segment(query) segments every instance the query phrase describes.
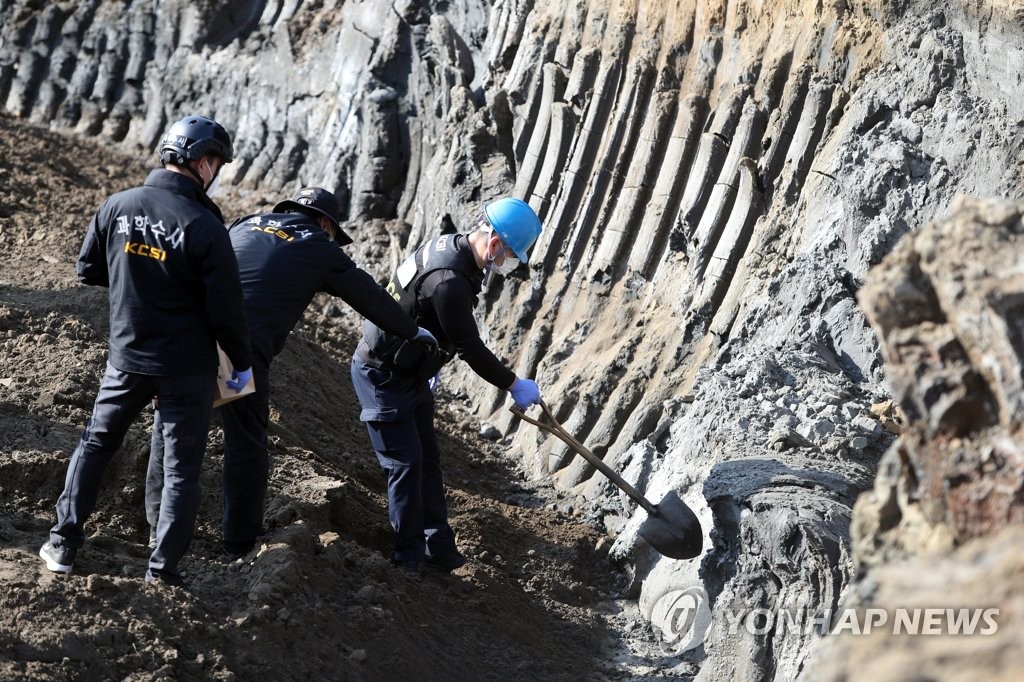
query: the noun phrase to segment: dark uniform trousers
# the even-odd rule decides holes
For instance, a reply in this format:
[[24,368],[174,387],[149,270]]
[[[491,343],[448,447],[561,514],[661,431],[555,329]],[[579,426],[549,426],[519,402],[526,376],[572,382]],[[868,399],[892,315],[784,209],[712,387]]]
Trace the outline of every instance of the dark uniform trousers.
[[455,536],[449,524],[440,460],[440,453],[434,429],[434,398],[427,384],[388,369],[377,369],[366,364],[356,352],[352,358],[351,373],[354,387],[362,407],[361,420],[365,423],[379,462],[387,476],[389,520],[396,533],[394,560],[406,562],[419,562],[426,556],[443,557],[456,553]]
[[180,580],[179,563],[191,543],[200,500],[200,475],[212,410],[215,371],[185,376],[155,376],[124,372],[108,364],[98,392],[91,418],[70,460],[64,489],[57,502],[57,524],[51,529],[50,538],[54,544],[77,548],[84,544],[84,524],[94,509],[106,466],[121,445],[130,425],[155,395],[159,400],[165,449],[164,465],[166,476],[156,527],[156,546],[149,560],[149,573],[158,577]]
[[[253,366],[255,392],[222,405],[219,409],[223,423],[224,435],[224,457],[222,481],[223,509],[223,524],[222,537],[225,550],[231,552],[248,550],[262,532],[264,508],[269,471],[269,460],[267,450],[267,430],[269,422],[269,369],[257,360]],[[165,478],[165,465],[161,454],[165,452],[164,430],[159,427],[163,417],[162,403],[155,417],[147,476],[146,495],[147,519],[154,528],[164,499],[161,493]]]

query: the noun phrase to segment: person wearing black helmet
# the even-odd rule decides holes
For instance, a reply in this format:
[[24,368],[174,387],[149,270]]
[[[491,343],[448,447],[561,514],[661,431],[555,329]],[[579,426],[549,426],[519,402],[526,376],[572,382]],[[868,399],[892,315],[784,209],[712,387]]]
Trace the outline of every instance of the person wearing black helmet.
[[360,418],[366,425],[376,456],[387,477],[388,513],[396,535],[392,561],[400,569],[416,574],[422,569],[445,574],[465,564],[448,521],[439,450],[433,423],[435,406],[430,379],[456,353],[479,376],[500,389],[507,390],[519,407],[524,408],[540,402],[540,390],[534,381],[518,376],[489,350],[480,337],[473,312],[486,273],[507,274],[526,260],[528,251],[542,231],[540,220],[527,203],[507,196],[485,205],[476,229],[466,234],[442,234],[420,247],[398,267],[387,289],[416,322],[435,334],[443,353],[425,354],[369,322],[363,322],[363,336],[351,361],[351,378],[362,408]]
[[240,391],[251,376],[251,355],[237,265],[220,210],[207,195],[222,166],[234,158],[230,136],[220,124],[203,116],[189,116],[174,123],[160,142],[159,153],[163,168],[151,171],[143,186],[116,193],[103,202],[91,220],[77,263],[77,275],[83,284],[109,287],[110,336],[108,360],[91,417],[70,460],[64,488],[56,504],[57,522],[39,553],[50,571],[69,572],[85,540],[84,525],[95,506],[105,469],[138,413],[155,398],[159,401],[167,478],[146,578],[176,585],[184,584],[178,567],[192,540],[200,498],[200,473],[211,415],[218,365],[218,342],[236,369],[228,385]]
[[[290,332],[315,294],[322,291],[339,297],[368,319],[397,337],[418,344],[437,345],[430,333],[418,326],[371,276],[356,266],[340,247],[353,242],[339,224],[339,206],[332,192],[318,187],[307,187],[274,206],[271,212],[246,216],[235,221],[228,231],[239,267],[253,357],[256,392],[225,404],[220,409],[224,427],[223,508],[223,550],[230,556],[243,555],[253,548],[262,528],[269,469],[266,435],[269,419],[270,369],[273,358],[283,349]],[[158,516],[163,482],[161,430],[155,428],[147,477],[147,514],[152,522]]]

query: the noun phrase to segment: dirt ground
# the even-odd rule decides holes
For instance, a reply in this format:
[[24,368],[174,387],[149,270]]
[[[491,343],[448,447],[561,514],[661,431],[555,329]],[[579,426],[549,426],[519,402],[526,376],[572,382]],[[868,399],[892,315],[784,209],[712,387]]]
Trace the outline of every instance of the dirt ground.
[[[219,552],[221,432],[215,415],[203,477],[204,495],[196,538],[183,569],[195,592],[143,582],[148,553],[143,491],[151,412],[141,415],[109,469],[99,504],[86,529],[88,538],[71,575],[49,573],[36,554],[54,520],[54,505],[63,484],[68,458],[88,417],[106,359],[107,290],[78,285],[73,267],[90,215],[109,193],[141,183],[150,165],[0,115],[0,128],[9,152],[0,156],[0,679],[397,679],[596,679],[622,676],[607,664],[626,601],[615,598],[621,578],[603,556],[608,543],[598,531],[574,519],[545,484],[525,481],[515,464],[501,457],[501,443],[479,439],[479,423],[469,415],[466,396],[451,396],[439,417],[453,526],[470,563],[450,576],[414,579],[392,569],[387,559],[391,531],[385,514],[382,477],[360,422],[347,371],[357,318],[349,308],[318,297],[274,366],[270,439],[273,471],[267,513],[268,532],[257,552],[230,563]],[[280,197],[238,196],[220,201],[229,219],[246,210],[261,210]]]

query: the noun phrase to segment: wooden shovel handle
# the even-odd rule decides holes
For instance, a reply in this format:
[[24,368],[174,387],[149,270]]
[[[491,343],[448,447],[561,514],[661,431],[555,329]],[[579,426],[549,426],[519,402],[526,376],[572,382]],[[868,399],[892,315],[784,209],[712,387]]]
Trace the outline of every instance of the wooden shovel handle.
[[572,450],[581,456],[606,476],[652,516],[658,516],[658,509],[631,485],[562,427],[546,404],[541,400],[540,405],[546,417],[551,423],[546,423],[528,416],[516,405],[511,406],[510,410],[521,419],[559,438]]

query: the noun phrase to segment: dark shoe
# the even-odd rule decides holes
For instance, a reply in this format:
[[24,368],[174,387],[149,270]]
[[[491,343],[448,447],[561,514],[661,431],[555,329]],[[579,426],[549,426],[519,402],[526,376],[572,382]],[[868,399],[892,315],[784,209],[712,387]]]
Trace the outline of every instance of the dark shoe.
[[223,554],[226,559],[233,561],[244,557],[250,553],[255,547],[255,542],[243,543],[234,543],[224,542],[222,545]]
[[435,573],[449,573],[458,568],[464,566],[467,562],[466,557],[457,551],[456,552],[433,556],[426,556],[423,562],[423,569]]
[[150,568],[145,575],[145,582],[172,586],[181,588],[189,592],[192,592],[191,588],[180,576],[170,575],[162,573],[154,573]]
[[393,567],[397,568],[410,575],[418,577],[420,575],[421,569],[420,563],[416,561],[407,561],[392,559],[391,563]]
[[77,553],[77,549],[64,546],[55,546],[49,539],[41,548],[38,555],[45,561],[47,569],[54,572],[64,573],[68,573],[71,569]]

